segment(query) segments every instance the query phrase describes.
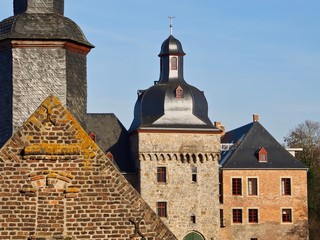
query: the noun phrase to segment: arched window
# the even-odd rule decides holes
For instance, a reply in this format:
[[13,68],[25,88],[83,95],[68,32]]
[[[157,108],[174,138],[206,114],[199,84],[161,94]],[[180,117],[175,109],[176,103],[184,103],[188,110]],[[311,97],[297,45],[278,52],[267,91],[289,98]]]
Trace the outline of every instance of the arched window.
[[200,234],[196,232],[190,232],[190,233],[186,235],[183,239],[184,240],[204,240],[204,237]]
[[172,57],[171,60],[171,70],[177,70],[177,57]]

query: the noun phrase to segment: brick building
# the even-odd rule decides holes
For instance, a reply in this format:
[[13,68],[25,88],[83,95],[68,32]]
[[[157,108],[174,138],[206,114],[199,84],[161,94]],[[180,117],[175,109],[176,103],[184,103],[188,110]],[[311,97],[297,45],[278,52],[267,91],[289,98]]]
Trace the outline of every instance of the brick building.
[[0,147],[0,205],[1,239],[36,239],[40,240],[71,239],[159,239],[202,240],[227,239],[269,239],[271,230],[273,239],[307,239],[307,217],[306,168],[286,151],[257,121],[235,130],[225,133],[219,122],[212,123],[208,116],[208,106],[204,93],[184,80],[183,73],[184,53],[181,42],[171,35],[163,42],[159,56],[161,65],[159,81],[146,90],[139,90],[132,123],[130,130],[126,130],[114,114],[87,114],[86,56],[93,47],[76,24],[64,16],[64,0],[14,0],[14,15],[0,22]]
[[253,122],[231,131],[225,134],[221,141],[226,150],[222,152],[220,175],[220,179],[222,187],[221,192],[221,233],[224,239],[267,239],[271,236],[275,239],[308,239],[308,233],[307,176],[307,168],[297,160],[274,139],[268,132],[258,121],[258,116],[254,115]]

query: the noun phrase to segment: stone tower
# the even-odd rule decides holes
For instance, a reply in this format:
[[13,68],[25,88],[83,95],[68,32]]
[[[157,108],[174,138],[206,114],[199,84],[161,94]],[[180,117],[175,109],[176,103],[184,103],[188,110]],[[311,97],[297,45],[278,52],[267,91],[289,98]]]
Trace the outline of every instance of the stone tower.
[[84,124],[86,113],[87,91],[86,68],[86,55],[93,46],[88,42],[80,28],[72,21],[64,16],[64,0],[14,0],[14,16],[8,18],[0,22],[0,114],[0,146],[21,126],[47,96],[54,95],[58,97],[61,101],[71,112],[80,123]]
[[134,119],[129,130],[131,134],[131,149],[138,173],[140,182],[139,190],[142,196],[147,202],[158,214],[179,239],[217,239],[219,226],[219,197],[218,162],[220,155],[220,140],[221,130],[214,126],[208,117],[208,108],[206,99],[202,91],[188,84],[183,78],[183,58],[185,54],[179,41],[171,35],[163,42],[159,56],[161,64],[160,79],[152,86],[146,90],[139,90],[134,112]]

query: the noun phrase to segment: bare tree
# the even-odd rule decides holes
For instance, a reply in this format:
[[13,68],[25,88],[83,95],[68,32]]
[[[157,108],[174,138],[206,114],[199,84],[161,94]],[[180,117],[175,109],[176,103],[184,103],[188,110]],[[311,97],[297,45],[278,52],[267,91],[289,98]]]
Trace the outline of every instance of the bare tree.
[[320,122],[315,122],[307,119],[304,123],[299,124],[292,130],[289,133],[284,139],[288,147],[296,147],[303,148],[303,151],[297,154],[297,158],[309,167],[308,176],[308,199],[309,221],[309,229],[310,239],[319,239],[320,211],[320,147]]
[[307,120],[303,123],[298,124],[292,131],[291,129],[290,133],[283,139],[289,147],[296,147],[303,148],[303,151],[296,156],[303,162],[310,167],[317,168],[320,164],[320,122],[316,122],[309,120]]

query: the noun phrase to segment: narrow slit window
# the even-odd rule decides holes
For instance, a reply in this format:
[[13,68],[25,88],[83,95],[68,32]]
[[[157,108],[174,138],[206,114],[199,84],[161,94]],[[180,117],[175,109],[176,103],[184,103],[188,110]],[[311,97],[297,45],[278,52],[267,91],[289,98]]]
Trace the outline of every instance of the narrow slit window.
[[193,166],[192,169],[192,180],[193,182],[197,182],[197,167]]

